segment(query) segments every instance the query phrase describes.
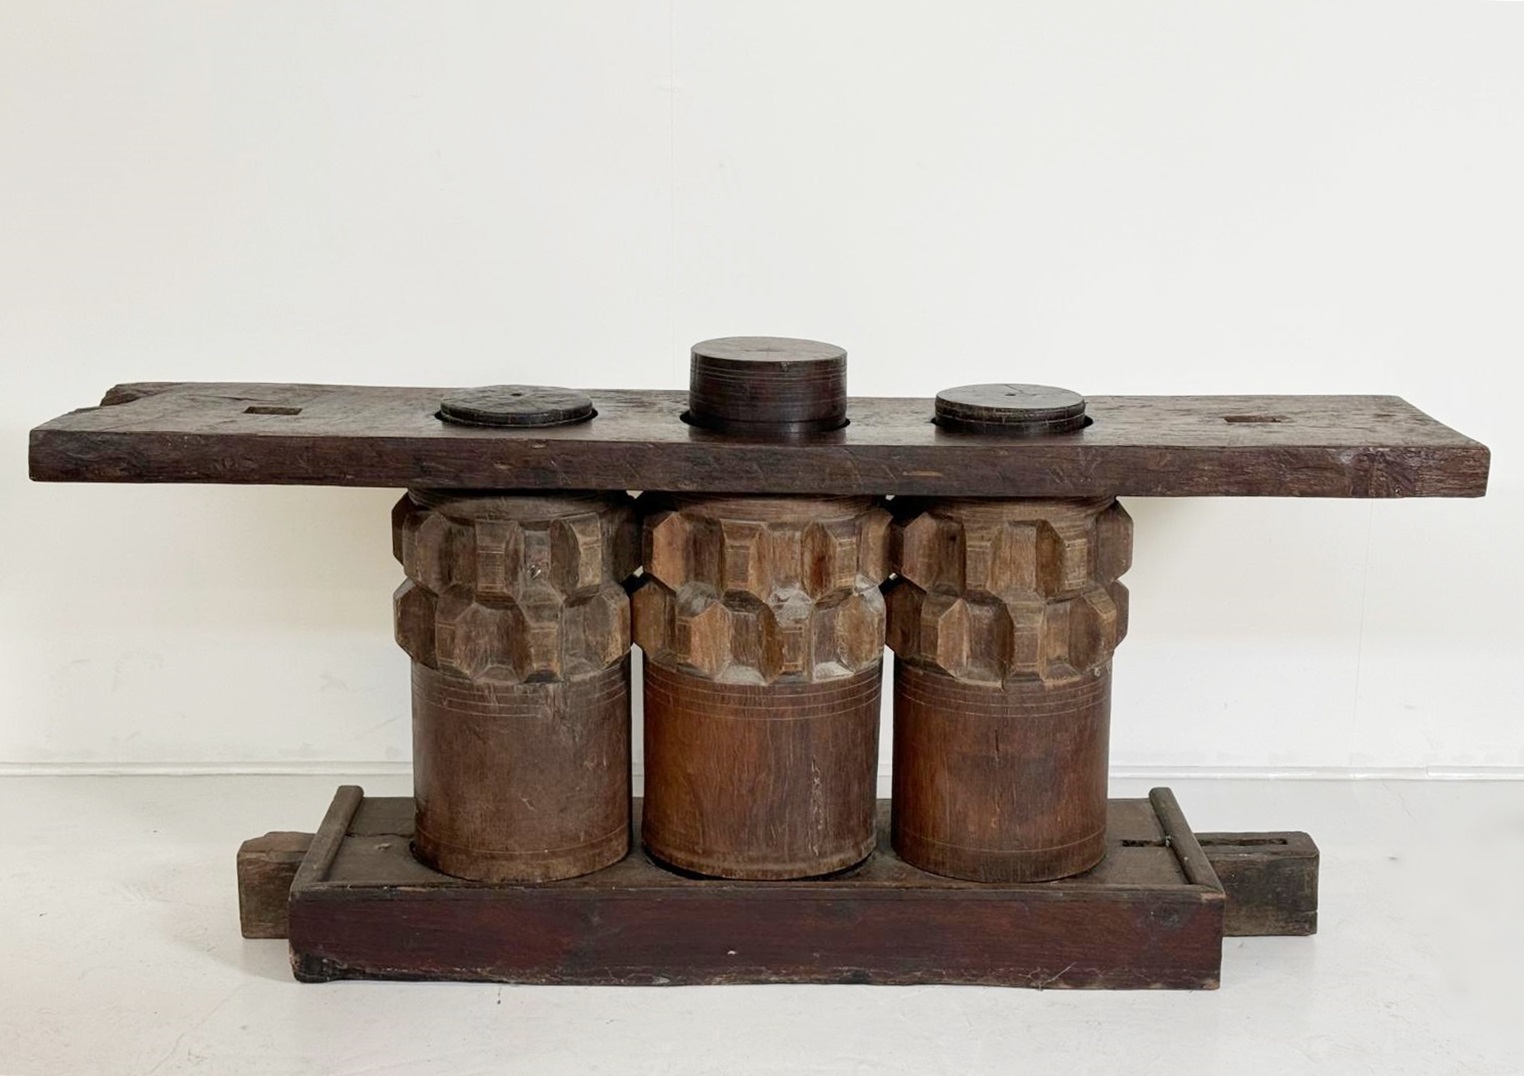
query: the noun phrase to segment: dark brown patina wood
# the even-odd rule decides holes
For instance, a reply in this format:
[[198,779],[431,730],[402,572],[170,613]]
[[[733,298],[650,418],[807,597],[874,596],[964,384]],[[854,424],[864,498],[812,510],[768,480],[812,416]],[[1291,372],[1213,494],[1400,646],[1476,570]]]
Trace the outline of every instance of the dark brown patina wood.
[[747,433],[768,438],[836,430],[847,422],[846,350],[818,341],[771,337],[729,337],[699,342],[691,350],[689,401],[686,419],[695,425],[728,433]]
[[1392,396],[1316,396],[1088,397],[1091,426],[1077,432],[1036,438],[951,433],[934,426],[930,399],[862,398],[849,401],[849,427],[794,443],[771,442],[702,430],[680,421],[688,400],[683,392],[588,390],[599,417],[574,426],[530,431],[449,426],[434,416],[447,389],[265,384],[151,383],[116,387],[102,406],[64,415],[31,431],[31,476],[46,481],[184,482],[502,489],[657,489],[670,491],[1062,497],[1211,495],[1356,497],[1481,496],[1486,490],[1489,450]]
[[1311,837],[1303,832],[1197,833],[1197,839],[1228,894],[1225,934],[1229,936],[1310,935],[1317,932],[1319,852]]
[[[1227,897],[1224,936],[1304,936],[1316,933],[1319,852],[1310,836],[1300,832],[1209,833],[1196,833],[1197,845],[1211,865]],[[246,939],[285,939],[288,935],[287,905],[293,876],[313,839],[313,833],[271,833],[245,842],[239,853],[239,899]],[[1144,838],[1145,842],[1162,844],[1162,838]]]
[[407,854],[414,807],[409,799],[349,799],[329,815],[292,893],[290,938],[294,973],[306,982],[345,978],[452,979],[533,983],[628,984],[775,982],[964,983],[1037,987],[1213,988],[1219,981],[1224,897],[1204,856],[1182,861],[1181,851],[1196,845],[1166,789],[1149,799],[1111,801],[1108,856],[1094,871],[1063,881],[1022,885],[973,883],[926,874],[901,861],[886,844],[887,802],[879,805],[880,848],[862,867],[829,880],[761,882],[693,879],[660,868],[638,850],[595,875],[534,886],[483,885],[436,874]]

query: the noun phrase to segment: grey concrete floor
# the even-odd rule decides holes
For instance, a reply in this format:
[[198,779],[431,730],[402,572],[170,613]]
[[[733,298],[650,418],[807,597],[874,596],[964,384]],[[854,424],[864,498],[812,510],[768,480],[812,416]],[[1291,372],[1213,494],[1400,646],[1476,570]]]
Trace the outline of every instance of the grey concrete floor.
[[[232,857],[241,839],[272,829],[313,829],[337,784],[350,779],[374,794],[405,794],[400,778],[266,777],[11,777],[0,779],[0,807],[7,822],[0,844],[0,1066],[1,1074],[304,1073],[889,1073],[1060,1072],[1067,1074],[1524,1073],[1524,782],[1181,780],[1169,782],[1197,829],[1306,829],[1323,848],[1321,931],[1315,938],[1228,939],[1220,990],[1200,993],[1106,993],[943,987],[540,988],[465,984],[347,983],[302,986],[289,979],[284,943],[244,941],[239,934]],[[1119,781],[1113,795],[1142,795],[1143,783]]]

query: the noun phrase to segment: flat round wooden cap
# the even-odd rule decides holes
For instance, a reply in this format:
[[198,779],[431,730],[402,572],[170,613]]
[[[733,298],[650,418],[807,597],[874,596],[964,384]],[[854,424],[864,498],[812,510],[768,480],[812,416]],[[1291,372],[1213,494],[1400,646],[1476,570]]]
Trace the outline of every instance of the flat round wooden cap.
[[573,424],[592,418],[596,413],[591,400],[582,393],[567,388],[527,385],[498,385],[458,391],[441,401],[439,417],[447,422],[475,426],[510,427],[546,427]]
[[846,350],[831,344],[810,340],[772,337],[730,337],[704,341],[692,346],[688,420],[696,425],[729,432],[772,433],[797,433],[833,430],[846,424]]
[[1087,426],[1085,398],[1069,390],[1050,386],[1002,383],[959,386],[938,393],[935,403],[935,421],[941,427],[958,432],[1024,435],[1065,433]]

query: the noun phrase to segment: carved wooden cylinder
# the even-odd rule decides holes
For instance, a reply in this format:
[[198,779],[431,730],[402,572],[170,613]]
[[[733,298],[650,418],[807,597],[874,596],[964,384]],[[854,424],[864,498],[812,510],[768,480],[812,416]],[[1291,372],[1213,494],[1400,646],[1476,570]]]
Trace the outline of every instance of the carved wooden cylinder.
[[623,583],[636,569],[639,535],[631,501],[624,495],[478,495],[411,490],[393,510],[394,551],[408,577],[395,596],[396,639],[412,658],[415,808],[414,854],[431,868],[460,877],[495,882],[540,882],[586,874],[619,860],[629,848],[630,814],[629,603]]
[[885,609],[879,585],[887,574],[888,513],[866,498],[734,498],[668,499],[645,518],[643,548],[646,581],[633,595],[634,635],[644,652],[645,788],[642,837],[652,855],[681,869],[725,878],[778,879],[820,875],[852,866],[868,856],[874,845],[875,791]]
[[1107,498],[1086,500],[965,500],[905,507],[894,525],[891,546],[896,579],[887,592],[889,646],[895,653],[892,837],[895,849],[906,861],[933,873],[979,881],[1041,881],[1078,874],[1100,862],[1105,846],[1111,657],[1127,628],[1127,590],[1117,579],[1131,563],[1131,520],[1119,504]]

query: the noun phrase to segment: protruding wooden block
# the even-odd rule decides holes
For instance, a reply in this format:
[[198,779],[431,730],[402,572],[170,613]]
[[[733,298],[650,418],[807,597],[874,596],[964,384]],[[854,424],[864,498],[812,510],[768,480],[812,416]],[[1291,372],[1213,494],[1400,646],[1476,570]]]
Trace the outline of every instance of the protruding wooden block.
[[288,903],[292,882],[314,838],[310,832],[274,831],[245,841],[238,850],[236,863],[241,930],[244,938],[257,939],[285,938],[288,934]]
[[1319,850],[1306,832],[1212,833],[1197,833],[1197,839],[1227,893],[1226,936],[1312,935],[1317,929]]

